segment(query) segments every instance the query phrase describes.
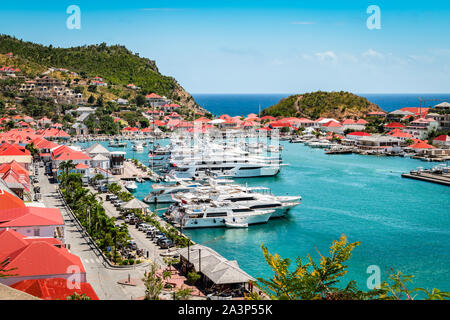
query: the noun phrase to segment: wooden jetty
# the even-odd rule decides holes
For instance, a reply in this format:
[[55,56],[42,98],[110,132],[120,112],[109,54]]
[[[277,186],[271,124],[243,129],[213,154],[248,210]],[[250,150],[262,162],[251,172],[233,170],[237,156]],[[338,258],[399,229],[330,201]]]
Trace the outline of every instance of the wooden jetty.
[[424,172],[412,172],[408,173],[403,173],[401,176],[404,178],[406,178],[418,180],[435,183],[443,185],[450,186],[450,174],[440,174]]

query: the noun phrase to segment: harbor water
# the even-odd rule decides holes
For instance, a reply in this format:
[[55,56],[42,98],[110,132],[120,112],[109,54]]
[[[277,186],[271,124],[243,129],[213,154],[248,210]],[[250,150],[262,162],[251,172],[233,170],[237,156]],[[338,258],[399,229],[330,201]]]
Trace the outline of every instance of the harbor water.
[[[283,141],[283,162],[287,164],[276,177],[237,179],[237,183],[269,187],[275,195],[299,195],[303,197],[302,204],[292,209],[285,219],[270,220],[267,224],[251,226],[247,229],[191,229],[184,232],[195,241],[212,248],[228,259],[237,260],[242,269],[255,277],[270,277],[271,272],[264,260],[261,248],[262,242],[268,247],[269,251],[291,259],[294,263],[297,256],[305,258],[308,253],[315,259],[319,259],[318,251],[325,255],[331,242],[345,234],[351,242],[358,241],[362,244],[356,248],[349,262],[349,271],[345,280],[356,279],[360,288],[366,290],[367,267],[375,265],[380,268],[382,281],[395,271],[415,275],[413,287],[435,288],[450,291],[450,278],[448,274],[450,263],[450,188],[441,185],[401,178],[401,173],[420,167],[430,168],[436,164],[408,158],[367,156],[350,154],[346,155],[326,155],[323,150]],[[109,149],[127,151],[127,158],[135,158],[148,165],[148,146],[140,153],[132,151],[130,141],[127,148],[108,148],[108,142],[100,142]],[[151,190],[152,182],[139,183],[135,196],[142,200]],[[93,142],[78,144],[85,147]],[[160,207],[168,207],[162,203]]]

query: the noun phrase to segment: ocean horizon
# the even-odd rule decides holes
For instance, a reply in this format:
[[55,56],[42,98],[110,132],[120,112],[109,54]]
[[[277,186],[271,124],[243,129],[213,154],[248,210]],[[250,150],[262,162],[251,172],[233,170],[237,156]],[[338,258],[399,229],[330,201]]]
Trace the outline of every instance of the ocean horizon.
[[[245,116],[251,113],[258,113],[264,109],[277,103],[282,99],[293,94],[287,93],[269,93],[265,94],[255,93],[198,93],[191,94],[196,99],[197,103],[215,115],[227,114],[231,116]],[[357,93],[357,95],[367,98],[371,102],[378,105],[382,110],[389,112],[406,107],[420,107],[419,97],[425,101],[421,107],[432,106],[444,101],[450,101],[450,93],[413,93],[401,94],[403,93],[389,94],[381,93],[373,94]]]

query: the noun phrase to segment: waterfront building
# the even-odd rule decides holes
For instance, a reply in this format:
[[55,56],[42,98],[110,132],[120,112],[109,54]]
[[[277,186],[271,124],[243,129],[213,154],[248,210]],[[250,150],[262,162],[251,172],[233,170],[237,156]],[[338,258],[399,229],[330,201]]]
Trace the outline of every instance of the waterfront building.
[[371,136],[364,136],[357,140],[357,144],[358,148],[366,150],[384,151],[391,150],[400,150],[401,139],[383,135],[373,135]]
[[438,122],[435,120],[431,118],[420,118],[410,122],[410,123],[404,130],[404,132],[411,134],[413,136],[418,139],[425,139],[431,131],[439,129],[438,128]]
[[240,268],[237,262],[228,260],[209,247],[203,246],[199,244],[185,248],[179,249],[178,251],[180,258],[181,270],[186,274],[192,270],[199,273],[202,277],[200,281],[202,287],[206,289],[214,287],[214,289],[220,292],[228,290],[236,290],[243,289],[247,291],[252,291],[251,281],[255,281],[256,280]]

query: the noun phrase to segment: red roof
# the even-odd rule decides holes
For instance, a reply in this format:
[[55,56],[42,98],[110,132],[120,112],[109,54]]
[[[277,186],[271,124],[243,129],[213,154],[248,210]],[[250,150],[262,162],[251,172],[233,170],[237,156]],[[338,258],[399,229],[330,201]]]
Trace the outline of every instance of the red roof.
[[21,199],[10,193],[4,190],[0,189],[0,208],[4,210],[5,209],[25,208],[26,207],[24,203]]
[[404,128],[406,127],[402,124],[397,122],[394,122],[390,123],[384,126],[386,128]]
[[24,280],[14,284],[11,287],[37,297],[44,300],[66,300],[69,295],[70,297],[73,293],[84,294],[89,297],[93,300],[100,300],[92,287],[89,283],[78,283],[75,285],[79,288],[69,289],[67,285],[67,279],[59,278],[48,278],[46,279],[42,279]]
[[89,167],[88,165],[81,163],[80,163],[76,165],[75,169],[88,169]]
[[426,143],[422,141],[423,142],[418,142],[414,144],[409,146],[410,147],[416,149],[431,149],[435,148],[433,146]]
[[145,96],[147,97],[145,98],[149,99],[158,98],[158,99],[162,97],[154,93],[152,93]]
[[352,132],[347,134],[347,136],[371,136],[371,134],[364,132],[360,132],[356,131],[358,132]]
[[[48,242],[45,238],[35,239],[29,242],[26,237],[11,229],[7,229],[0,231],[0,242],[2,245],[0,248],[0,261],[3,261],[9,257],[8,269],[15,269],[11,272],[14,276],[27,277],[62,275],[68,274],[73,267],[77,267],[80,271],[79,273],[86,273],[80,258],[72,254],[64,247],[59,248]],[[59,242],[60,246],[63,243]]]
[[414,137],[410,134],[402,131],[397,131],[390,134],[392,137],[403,138],[410,138]]
[[324,127],[341,127],[343,126],[339,123],[331,120],[330,121],[324,124],[321,125]]
[[262,120],[269,120],[274,121],[278,119],[272,116],[265,116],[260,118]]
[[450,136],[445,135],[441,135],[435,138],[434,139],[434,140],[441,141],[450,141]]
[[30,152],[24,147],[14,144],[2,143],[4,144],[0,145],[0,156],[19,156],[30,155]]
[[[23,174],[24,175],[29,176],[29,171],[24,168],[24,167],[14,160],[12,162],[8,163],[4,163],[0,165],[0,173],[5,173],[9,171],[10,170],[12,170],[19,174]],[[1,206],[0,208],[1,210]]]
[[26,207],[19,207],[17,208],[4,209],[0,210],[0,227],[10,227],[33,226],[49,226],[64,225],[64,221],[61,214],[60,210],[57,208]]

